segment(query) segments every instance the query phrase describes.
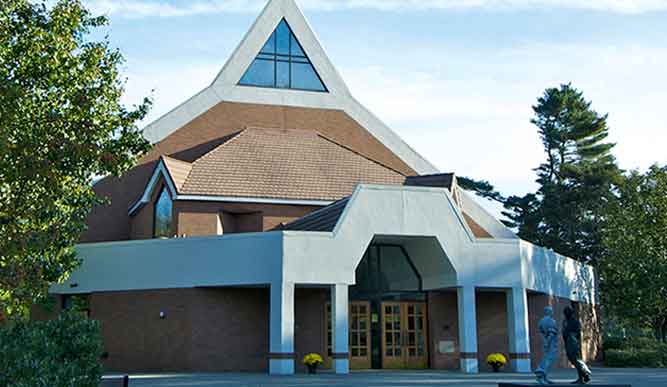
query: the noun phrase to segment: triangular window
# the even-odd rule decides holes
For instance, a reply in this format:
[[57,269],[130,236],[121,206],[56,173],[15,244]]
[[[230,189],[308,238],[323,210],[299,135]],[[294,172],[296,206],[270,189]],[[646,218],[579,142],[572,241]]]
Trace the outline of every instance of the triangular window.
[[285,19],[283,19],[238,83],[244,86],[252,86],[313,91],[326,92],[327,90],[322,81]]

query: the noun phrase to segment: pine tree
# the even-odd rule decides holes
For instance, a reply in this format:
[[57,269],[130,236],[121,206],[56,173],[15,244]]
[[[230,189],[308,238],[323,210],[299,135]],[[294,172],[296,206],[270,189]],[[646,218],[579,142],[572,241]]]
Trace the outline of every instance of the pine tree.
[[613,185],[619,180],[621,173],[611,152],[615,144],[606,142],[609,132],[606,115],[601,115],[591,108],[591,103],[585,99],[582,92],[568,84],[556,88],[547,89],[534,108],[535,116],[531,121],[538,128],[546,155],[546,161],[536,169],[539,188],[537,192],[523,197],[510,197],[505,201],[506,215],[509,219],[506,224],[517,229],[520,237],[553,249],[562,254],[584,261],[594,261],[600,255],[601,221],[604,204],[611,198]]

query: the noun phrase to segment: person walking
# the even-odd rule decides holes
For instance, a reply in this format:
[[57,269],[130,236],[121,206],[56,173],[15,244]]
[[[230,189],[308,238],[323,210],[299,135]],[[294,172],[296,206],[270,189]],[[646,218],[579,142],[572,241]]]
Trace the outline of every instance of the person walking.
[[574,309],[569,306],[564,309],[565,320],[563,322],[562,336],[564,341],[567,357],[571,364],[576,368],[578,375],[578,379],[572,384],[586,384],[590,382],[592,373],[581,357],[581,324],[576,318]]
[[552,366],[556,361],[558,357],[558,327],[553,315],[553,309],[550,305],[544,308],[545,316],[541,319],[538,325],[538,329],[543,339],[543,357],[535,371],[538,383],[543,385],[550,384],[555,384],[547,377]]

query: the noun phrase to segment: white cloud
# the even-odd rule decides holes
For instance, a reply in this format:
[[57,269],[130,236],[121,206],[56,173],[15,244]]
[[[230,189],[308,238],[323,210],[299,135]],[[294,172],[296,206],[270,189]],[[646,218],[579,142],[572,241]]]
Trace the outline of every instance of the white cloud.
[[[402,67],[373,67],[361,68],[351,65],[341,68],[344,77],[356,97],[387,123],[413,147],[442,170],[491,181],[507,194],[522,194],[534,188],[534,168],[543,161],[542,147],[536,129],[529,121],[533,114],[531,107],[545,88],[569,82],[584,91],[586,97],[600,113],[609,113],[610,140],[618,143],[615,152],[623,169],[645,168],[656,162],[667,163],[664,147],[667,142],[667,125],[661,117],[667,96],[667,80],[663,70],[667,64],[667,49],[663,47],[613,46],[586,44],[530,44],[522,46],[493,50],[494,60],[486,63],[473,60],[426,74]],[[448,51],[448,58],[465,58],[469,51]],[[435,56],[423,59],[430,63],[445,63],[447,58]]]
[[[305,9],[324,11],[347,9],[371,9],[388,11],[467,9],[482,9],[503,10],[541,8],[554,8],[579,9],[626,14],[633,14],[660,11],[667,11],[667,0],[299,0],[299,4]],[[266,4],[266,0],[195,0],[187,1],[147,0],[87,0],[86,4],[95,12],[129,18],[158,17],[174,17],[216,13],[257,12]]]

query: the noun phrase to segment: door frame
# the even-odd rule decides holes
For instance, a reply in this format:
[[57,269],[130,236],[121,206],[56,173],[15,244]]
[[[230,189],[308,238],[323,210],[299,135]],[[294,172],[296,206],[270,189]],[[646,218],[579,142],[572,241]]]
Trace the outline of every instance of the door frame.
[[[380,304],[381,314],[381,343],[382,365],[382,369],[426,369],[429,365],[429,346],[428,317],[427,302],[421,301],[385,301]],[[398,340],[399,345],[398,352],[394,349],[394,356],[387,356],[387,318],[386,307],[398,308],[399,328],[398,333],[395,329],[395,320],[389,321],[392,325],[391,336],[394,343]],[[411,331],[415,331],[415,345],[409,345],[409,320],[411,317],[417,319],[421,316],[422,322],[421,330],[417,328],[417,320],[415,320],[415,328]],[[419,345],[419,340],[418,331],[421,332],[423,351],[423,355],[418,355]],[[417,355],[411,356],[409,350],[414,350]],[[414,307],[412,315],[409,314],[409,307]],[[417,313],[417,307],[421,307],[421,314]],[[394,309],[392,309],[392,315],[397,316]]]
[[[371,305],[370,301],[350,301],[348,307],[348,341],[350,369],[371,369]],[[333,363],[332,350],[332,344],[330,341],[330,336],[332,331],[331,310],[331,303],[327,302],[325,306],[324,323],[325,328],[324,345],[326,352],[324,358],[326,368],[331,368]],[[358,355],[353,357],[354,353],[352,343],[353,332],[359,335],[356,337],[361,341],[362,332],[365,333],[366,341],[365,349],[366,355],[364,356]],[[353,308],[358,308],[363,306],[366,312],[362,315],[366,325],[365,332],[358,328],[353,330]],[[364,347],[360,344],[355,345],[359,355]],[[361,312],[357,311],[356,315],[360,316]]]

